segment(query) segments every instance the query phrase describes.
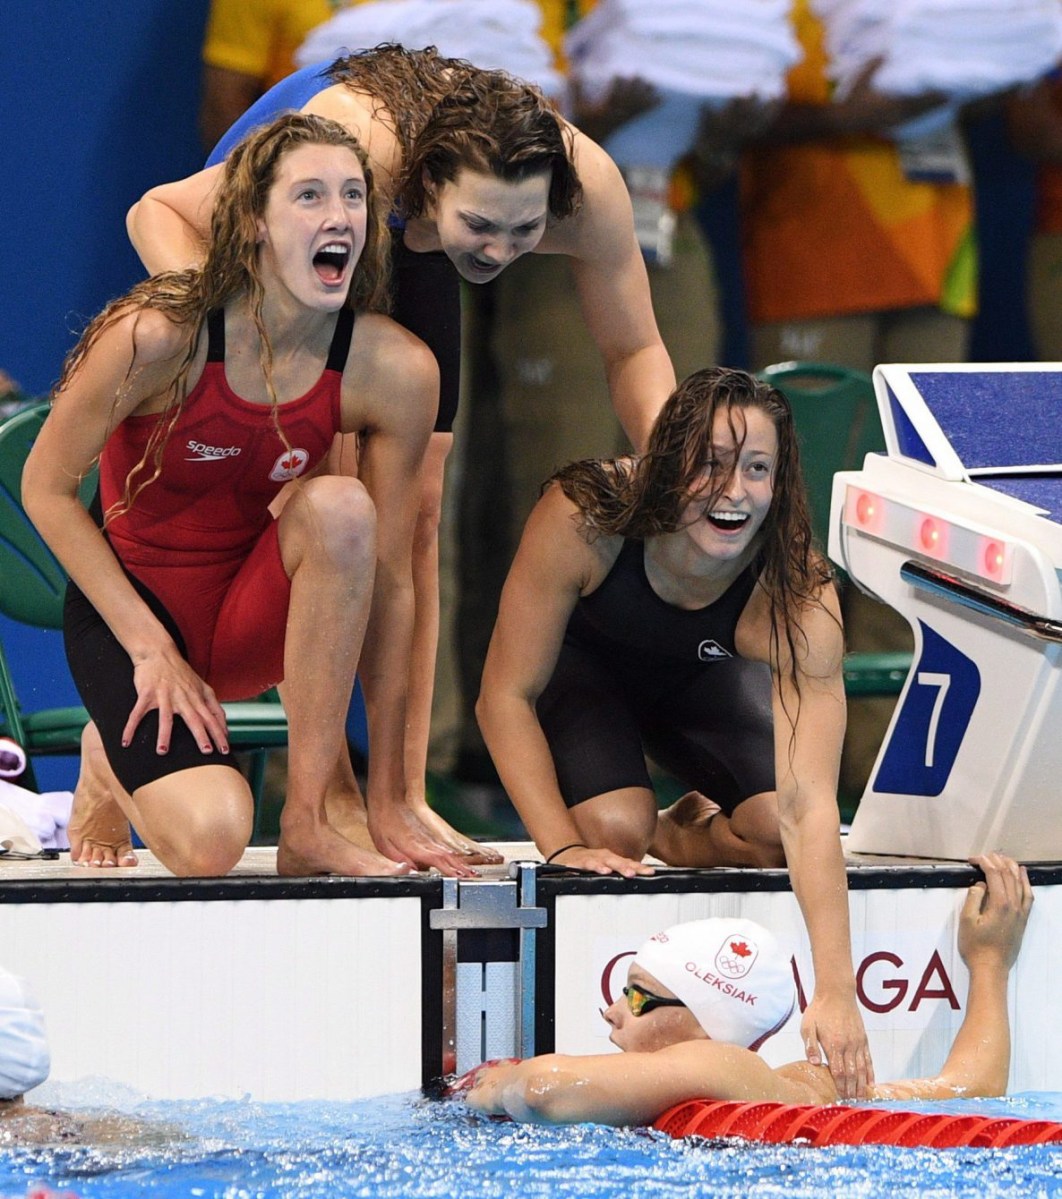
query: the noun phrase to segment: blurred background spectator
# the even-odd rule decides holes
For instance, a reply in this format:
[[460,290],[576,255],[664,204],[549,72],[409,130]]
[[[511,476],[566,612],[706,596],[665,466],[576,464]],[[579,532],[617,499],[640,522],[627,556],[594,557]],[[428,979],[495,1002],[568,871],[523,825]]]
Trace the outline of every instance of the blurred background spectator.
[[199,130],[204,152],[209,152],[231,125],[259,96],[295,69],[294,54],[309,32],[329,19],[343,4],[345,0],[212,0],[202,50],[202,72]]
[[1028,251],[1028,308],[1036,357],[1051,361],[1062,361],[1062,195],[1062,82],[1056,70],[1052,75],[1012,99],[1008,106],[1008,125],[1014,148],[1035,166],[1035,224]]

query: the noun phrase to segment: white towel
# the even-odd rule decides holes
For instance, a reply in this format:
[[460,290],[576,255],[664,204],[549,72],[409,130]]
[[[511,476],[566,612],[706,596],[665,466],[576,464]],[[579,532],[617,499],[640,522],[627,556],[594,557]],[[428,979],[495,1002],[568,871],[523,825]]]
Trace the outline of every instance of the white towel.
[[43,849],[40,841],[19,814],[3,804],[0,804],[0,863],[5,853],[12,852],[18,855],[37,854]]
[[1062,55],[1062,4],[1057,0],[917,0],[812,0],[824,24],[831,75],[841,96],[875,57],[884,60],[874,78],[874,86],[886,94],[913,95],[938,90],[959,102],[1034,80],[1049,72]]
[[[37,843],[28,849],[13,843],[6,847],[22,852],[38,852],[42,849],[69,849],[67,833],[73,799],[72,793],[64,791],[37,794],[5,780],[0,780],[0,845],[4,844],[7,828],[14,829],[11,837],[29,835]],[[19,828],[10,823],[8,818],[18,821]]]
[[356,50],[394,41],[415,50],[434,44],[444,56],[464,59],[483,69],[499,69],[535,84],[550,96],[561,95],[565,83],[554,67],[552,52],[541,35],[541,10],[533,0],[376,0],[340,10],[333,18],[312,30],[294,56],[300,67],[331,60]]
[[603,0],[567,33],[564,45],[573,73],[590,97],[604,95],[613,79],[636,76],[664,91],[702,99],[721,100],[755,95],[766,100],[784,96],[786,73],[799,60],[800,50],[788,18],[788,0],[691,0],[665,0],[647,4],[642,0]]

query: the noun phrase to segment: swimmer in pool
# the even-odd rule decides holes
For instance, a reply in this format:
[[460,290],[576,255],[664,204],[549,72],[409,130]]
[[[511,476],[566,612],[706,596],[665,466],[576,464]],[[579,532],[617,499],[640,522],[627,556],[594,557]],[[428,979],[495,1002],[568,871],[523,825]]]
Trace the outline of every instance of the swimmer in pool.
[[0,968],[0,1115],[5,1116],[20,1104],[24,1092],[44,1082],[50,1071],[50,1054],[41,1006],[24,979]]
[[[118,1112],[102,1111],[65,1111],[25,1104],[21,1097],[13,1100],[0,1100],[0,1147],[33,1145],[39,1147],[78,1144],[98,1146],[115,1145],[127,1148],[170,1145],[185,1138],[178,1128],[169,1124],[148,1123]],[[61,1195],[55,1192],[55,1199],[61,1199]]]
[[[646,1125],[678,1103],[693,1099],[832,1105],[840,1096],[829,1069],[801,1061],[772,1069],[756,1052],[787,1020],[797,999],[789,956],[766,929],[748,920],[715,918],[676,925],[648,940],[633,958],[624,994],[602,1013],[622,1054],[586,1056],[544,1055],[516,1063],[486,1064],[456,1086],[468,1085],[467,1102],[479,1111],[520,1121],[552,1124],[590,1122],[624,1126]],[[971,887],[959,914],[958,949],[971,975],[963,1021],[939,1075],[929,1078],[902,1080],[870,1086],[868,1098],[886,1100],[930,1100],[1002,1095],[1006,1089],[1011,1054],[1006,981],[1019,950],[1033,898],[1026,870],[1001,854],[989,854],[973,859],[985,878]],[[705,985],[723,952],[754,960],[730,991]],[[754,1007],[745,1000],[753,992],[758,1000]]]
[[0,968],[0,1146],[47,1145],[76,1143],[140,1145],[172,1142],[180,1133],[166,1125],[146,1124],[118,1113],[72,1113],[25,1104],[24,1093],[48,1080],[50,1068],[50,1054],[41,1007],[25,980]]

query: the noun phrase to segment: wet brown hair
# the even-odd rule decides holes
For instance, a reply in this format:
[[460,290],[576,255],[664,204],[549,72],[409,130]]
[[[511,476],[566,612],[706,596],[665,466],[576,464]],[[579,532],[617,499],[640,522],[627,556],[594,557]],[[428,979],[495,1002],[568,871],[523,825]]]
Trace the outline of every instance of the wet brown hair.
[[[258,223],[264,212],[281,160],[290,151],[305,144],[344,147],[356,154],[366,178],[367,225],[366,242],[353,275],[346,305],[360,310],[385,311],[388,305],[388,240],[385,224],[386,214],[377,200],[367,156],[357,139],[339,123],[313,114],[285,114],[249,134],[228,157],[213,214],[206,258],[201,268],[161,273],[142,282],[106,307],[89,325],[64,364],[57,390],[61,392],[102,333],[124,316],[148,309],[158,310],[189,331],[188,346],[165,393],[166,405],[141,459],[127,477],[124,497],[106,514],[109,521],[129,508],[141,490],[159,476],[164,447],[178,419],[187,390],[187,375],[195,359],[206,315],[246,290],[260,340],[259,355],[278,433],[287,444],[277,416],[278,400],[272,380],[272,348],[262,320],[264,293],[258,266]],[[134,356],[124,383],[128,384],[136,370],[136,331],[133,327]]]
[[573,133],[539,89],[504,72],[481,70],[462,60],[442,57],[434,46],[419,51],[388,44],[338,59],[326,72],[331,79],[368,95],[380,105],[373,114],[392,129],[402,149],[402,167],[398,184],[398,210],[403,217],[422,216],[430,201],[425,176],[432,186],[453,181],[462,167],[491,174],[507,182],[519,182],[539,173],[550,174],[549,213],[556,221],[572,216],[578,208],[583,191],[572,161]]
[[[552,477],[579,510],[578,519],[587,540],[606,534],[638,539],[675,532],[682,527],[685,509],[693,495],[708,509],[721,497],[736,465],[744,435],[734,419],[735,411],[756,408],[766,413],[776,430],[778,449],[774,465],[772,502],[759,534],[760,583],[769,599],[772,628],[772,658],[779,660],[778,629],[784,630],[791,666],[790,677],[798,684],[796,642],[803,637],[797,614],[804,605],[818,603],[821,592],[833,577],[830,567],[813,543],[806,491],[799,463],[799,450],[790,404],[779,390],[743,371],[713,366],[690,375],[673,391],[656,419],[646,454],[632,462],[591,460],[572,463]],[[713,475],[708,492],[703,492],[705,468],[711,457],[713,429],[718,412],[725,410],[738,448],[735,462]]]

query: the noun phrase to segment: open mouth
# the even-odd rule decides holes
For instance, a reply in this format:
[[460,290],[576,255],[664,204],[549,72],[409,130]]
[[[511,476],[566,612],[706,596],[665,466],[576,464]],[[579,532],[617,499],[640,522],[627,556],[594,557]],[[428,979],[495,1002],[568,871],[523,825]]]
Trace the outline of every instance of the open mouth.
[[340,282],[344,275],[351,253],[350,247],[341,243],[329,243],[320,249],[313,257],[313,267],[320,278],[327,284],[334,285]]
[[706,512],[705,518],[713,527],[721,531],[731,533],[741,530],[749,520],[748,513],[742,513],[722,511]]
[[490,273],[499,269],[499,263],[482,260],[474,255],[469,255],[468,260],[474,270],[480,273]]

